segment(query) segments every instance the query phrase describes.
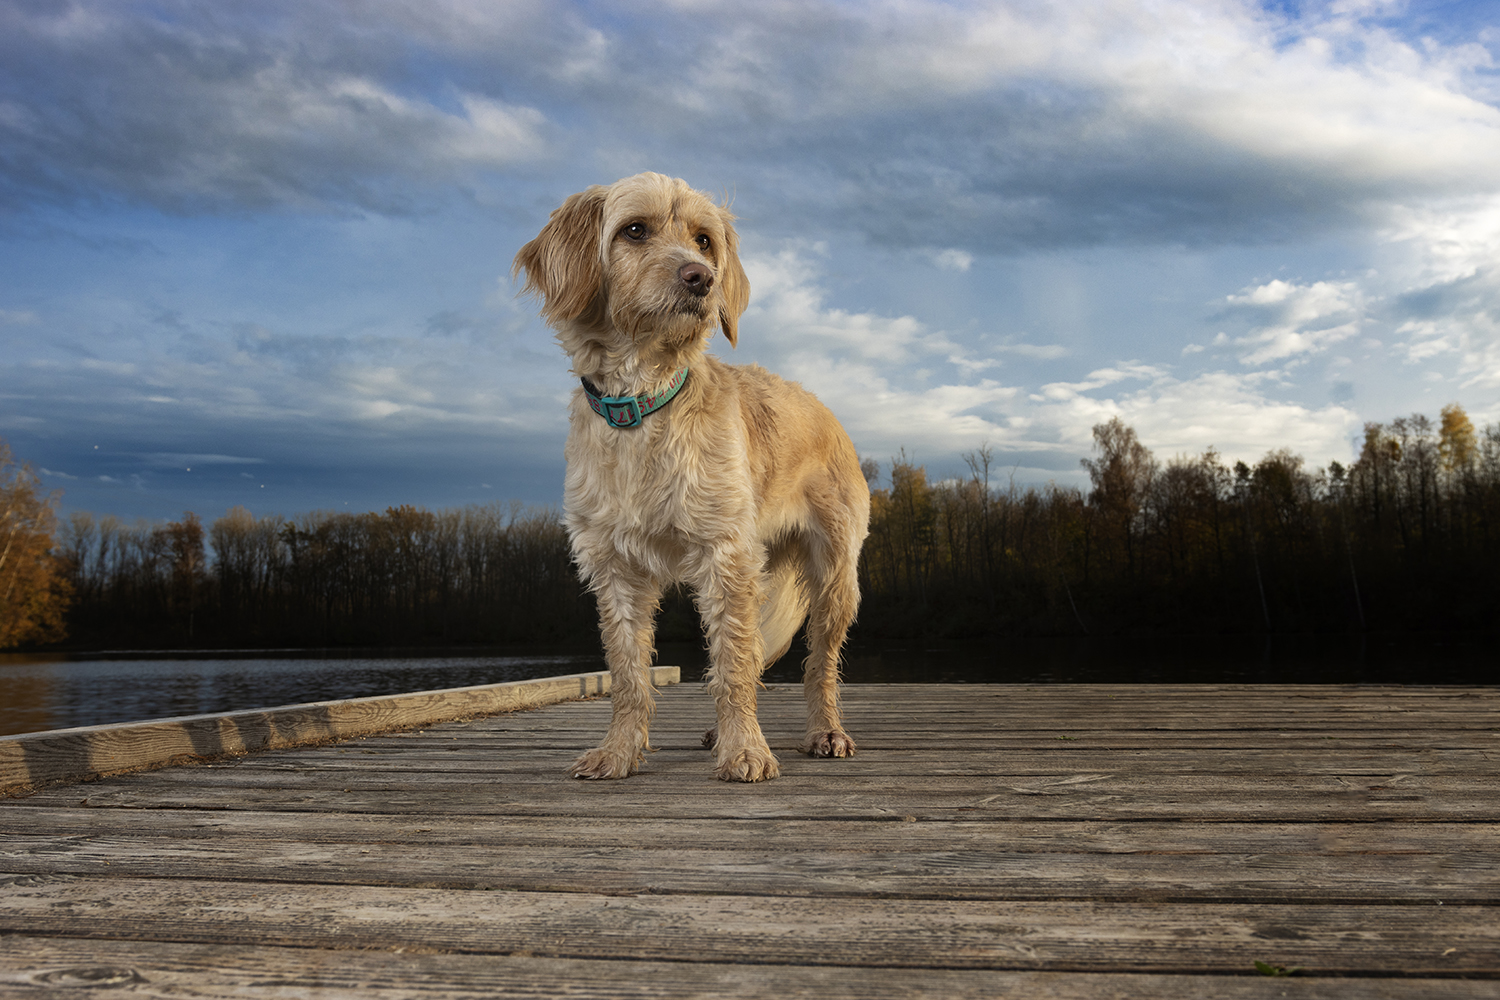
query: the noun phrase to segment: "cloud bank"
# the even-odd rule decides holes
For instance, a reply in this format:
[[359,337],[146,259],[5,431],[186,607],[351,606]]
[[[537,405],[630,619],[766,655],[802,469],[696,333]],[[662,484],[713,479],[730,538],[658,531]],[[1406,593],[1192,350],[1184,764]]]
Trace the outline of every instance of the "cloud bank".
[[255,463],[197,461],[192,473],[336,483],[352,496],[400,498],[402,477],[457,496],[481,481],[541,499],[555,494],[567,377],[562,357],[505,277],[510,256],[569,192],[644,169],[666,170],[734,200],[754,292],[740,355],[801,380],[831,404],[865,453],[882,459],[903,448],[942,471],[986,442],[1036,478],[1075,477],[1093,423],[1120,414],[1163,455],[1214,447],[1247,460],[1286,445],[1318,462],[1346,458],[1360,424],[1461,399],[1477,420],[1500,420],[1500,21],[1487,4],[1310,3],[1105,0],[1096,4],[888,0],[878,3],[694,0],[620,9],[559,2],[243,2],[68,0],[0,6],[0,262],[12,279],[0,292],[0,430],[63,478],[170,496],[162,457],[221,456]]

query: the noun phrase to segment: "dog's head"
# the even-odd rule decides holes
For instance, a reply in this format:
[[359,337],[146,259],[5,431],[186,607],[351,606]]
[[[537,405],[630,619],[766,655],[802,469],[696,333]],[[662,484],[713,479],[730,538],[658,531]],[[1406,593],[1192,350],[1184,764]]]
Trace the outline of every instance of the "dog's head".
[[525,290],[538,293],[543,300],[542,316],[558,330],[571,354],[570,338],[611,339],[618,337],[639,349],[651,345],[679,351],[702,345],[717,325],[733,346],[737,341],[737,320],[748,303],[749,285],[737,255],[737,240],[730,212],[679,179],[644,172],[608,186],[595,186],[568,198],[534,239],[515,256],[512,273],[526,272]]

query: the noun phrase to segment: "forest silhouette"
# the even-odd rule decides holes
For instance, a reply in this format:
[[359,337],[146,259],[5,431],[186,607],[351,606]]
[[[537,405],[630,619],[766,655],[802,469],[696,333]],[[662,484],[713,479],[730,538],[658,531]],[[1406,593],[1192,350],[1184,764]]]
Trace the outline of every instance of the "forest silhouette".
[[[1478,430],[1455,404],[1435,422],[1420,414],[1366,427],[1357,461],[1314,469],[1286,448],[1229,467],[1214,450],[1160,462],[1118,418],[1093,427],[1094,455],[1083,461],[1091,486],[1018,486],[984,447],[966,455],[967,475],[935,481],[902,454],[883,471],[871,461],[872,521],[861,564],[863,602],[853,641],[1014,636],[1119,636],[1493,629],[1500,560],[1500,425]],[[51,552],[53,611],[66,604],[70,642],[81,647],[200,648],[490,644],[544,641],[597,641],[595,605],[574,572],[559,512],[511,504],[430,511],[403,505],[378,513],[315,512],[288,518],[234,508],[205,527],[194,513],[161,525],[74,513],[59,524]],[[698,636],[690,595],[678,589],[664,596],[660,636],[664,641]],[[28,634],[2,631],[11,643],[58,640],[62,620],[54,613],[47,626]]]

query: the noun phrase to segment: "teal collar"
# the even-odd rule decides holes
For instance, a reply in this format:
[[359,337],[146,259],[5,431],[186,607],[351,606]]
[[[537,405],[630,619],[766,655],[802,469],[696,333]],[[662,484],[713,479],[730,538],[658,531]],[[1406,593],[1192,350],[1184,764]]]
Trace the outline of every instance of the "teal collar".
[[685,383],[689,369],[685,367],[676,372],[666,387],[657,393],[618,397],[603,396],[598,388],[586,378],[580,379],[591,408],[613,427],[622,429],[640,426],[645,415],[663,407],[674,398]]

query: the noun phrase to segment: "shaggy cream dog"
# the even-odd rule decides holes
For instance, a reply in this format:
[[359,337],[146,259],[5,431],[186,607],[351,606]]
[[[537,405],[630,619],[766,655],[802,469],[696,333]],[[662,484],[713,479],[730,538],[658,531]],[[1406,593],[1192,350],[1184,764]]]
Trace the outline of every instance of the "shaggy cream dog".
[[850,757],[856,746],[842,728],[837,689],[840,650],[858,606],[857,559],[868,528],[869,494],[854,447],[834,416],[808,392],[756,366],[729,366],[704,351],[716,326],[734,347],[749,292],[729,211],[681,180],[647,172],[570,196],[514,260],[581,379],[571,401],[564,514],[577,564],[597,599],[612,684],[612,720],[602,745],[583,754],[570,769],[577,778],[624,778],[636,769],[647,746],[654,701],[647,670],[653,653],[654,617],[664,587],[678,581],[690,585],[706,630],[710,661],[706,687],[716,703],[717,726],[703,741],[714,749],[717,775],[725,780],[758,781],[776,777],[780,770],[756,719],[757,691],[764,668],[784,654],[805,620],[810,654],[805,663],[806,735],[801,749],[815,756]]

